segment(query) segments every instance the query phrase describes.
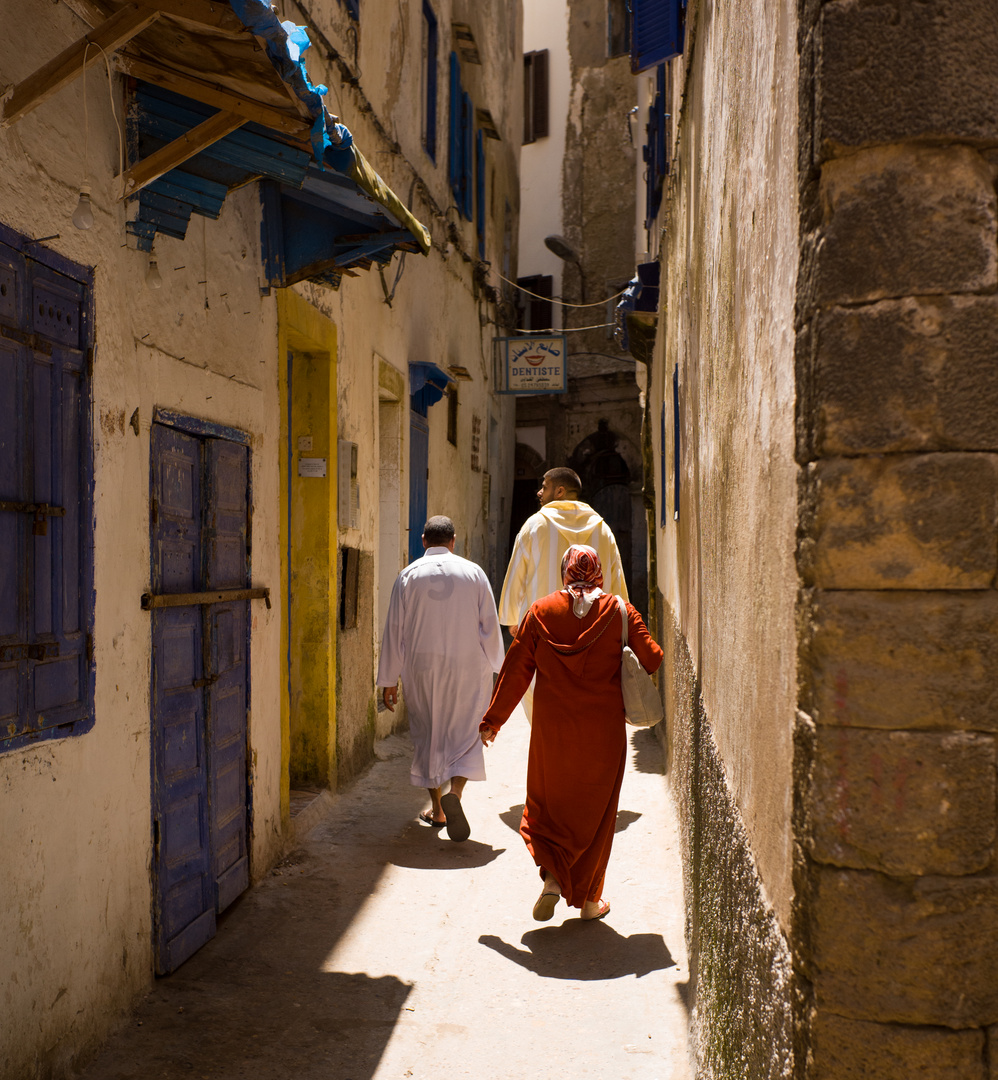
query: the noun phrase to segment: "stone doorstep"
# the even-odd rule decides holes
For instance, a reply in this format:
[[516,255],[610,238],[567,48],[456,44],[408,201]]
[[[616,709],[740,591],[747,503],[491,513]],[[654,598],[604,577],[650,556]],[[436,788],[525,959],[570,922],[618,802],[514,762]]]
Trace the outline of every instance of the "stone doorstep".
[[292,789],[290,793],[291,817],[291,828],[289,841],[296,845],[302,842],[307,834],[324,818],[336,801],[335,795],[328,790]]

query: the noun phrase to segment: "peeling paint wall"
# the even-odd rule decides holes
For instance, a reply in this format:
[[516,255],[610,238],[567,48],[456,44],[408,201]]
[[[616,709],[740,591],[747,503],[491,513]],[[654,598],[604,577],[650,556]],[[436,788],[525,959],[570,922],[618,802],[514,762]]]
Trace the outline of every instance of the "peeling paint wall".
[[[28,237],[52,237],[43,245],[80,264],[94,267],[95,355],[93,376],[96,723],[89,733],[0,755],[0,862],[5,868],[0,893],[0,1075],[22,1079],[63,1075],[99,1041],[114,1018],[151,980],[150,615],[139,607],[150,582],[149,523],[150,423],[157,405],[248,432],[252,463],[254,584],[278,585],[276,437],[277,433],[276,319],[273,302],[260,303],[259,201],[254,186],[229,195],[219,221],[194,220],[185,243],[163,238],[155,246],[164,285],[155,293],[144,286],[147,258],[124,246],[126,209],[113,198],[118,139],[109,104],[106,75],[102,64],[88,71],[88,146],[95,226],[84,233],[70,223],[83,173],[84,127],[82,85],[78,79],[0,135],[0,222]],[[252,602],[252,690],[249,751],[253,800],[251,867],[255,876],[267,869],[283,844],[280,813],[281,754],[277,657],[280,600],[271,610]],[[17,82],[86,30],[65,5],[27,0],[6,27],[0,51],[2,82]],[[114,77],[115,102],[121,102],[121,78]],[[138,435],[126,421],[138,410]]]

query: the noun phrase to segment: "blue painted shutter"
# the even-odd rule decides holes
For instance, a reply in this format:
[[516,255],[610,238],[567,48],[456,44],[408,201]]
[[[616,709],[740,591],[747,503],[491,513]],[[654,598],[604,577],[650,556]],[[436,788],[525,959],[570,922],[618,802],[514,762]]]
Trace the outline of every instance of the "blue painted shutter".
[[428,492],[428,419],[413,408],[410,412],[410,472],[409,495],[409,531],[408,554],[410,563],[423,555],[422,531],[426,521]]
[[452,51],[450,55],[449,80],[449,131],[448,154],[448,174],[449,182],[455,197],[459,201],[461,169],[461,143],[460,139],[461,125],[462,97],[459,61],[456,53]]
[[632,0],[633,28],[631,38],[631,71],[636,74],[649,69],[662,62],[682,54],[684,43],[685,3],[680,0]]
[[[84,342],[85,286],[0,244],[0,320],[8,330],[0,341],[0,499],[9,505],[0,510],[0,746],[9,748],[37,738],[80,734],[93,724],[91,663],[87,641],[92,609],[92,579],[90,554],[89,443]],[[48,504],[58,513],[32,515],[15,504]]]
[[479,256],[485,258],[485,245],[486,215],[485,211],[486,197],[486,164],[483,133],[481,129],[477,132],[476,141],[476,222]]
[[473,174],[474,165],[473,152],[473,134],[474,112],[470,95],[462,93],[462,163],[461,196],[460,203],[463,215],[470,222],[473,218],[473,187],[474,183]]
[[667,483],[666,422],[666,406],[663,401],[660,416],[660,452],[659,456],[660,476],[660,489],[659,493],[660,513],[660,525],[664,527],[667,521],[667,509],[666,505]]
[[646,227],[651,228],[660,209],[668,167],[666,150],[665,65],[659,64],[656,75],[656,95],[649,110],[646,141],[643,150],[643,159],[645,163],[646,199]]
[[[26,377],[28,350],[10,339],[0,338],[0,501],[22,502],[26,494],[25,466],[27,409],[26,404]],[[11,511],[0,511],[0,648],[16,646],[27,641],[26,550],[27,531],[22,515]],[[25,731],[27,686],[27,659],[17,656],[0,662],[0,733],[15,736]],[[0,316],[6,324],[17,326],[20,320],[17,299],[24,286],[24,263],[13,258],[0,268]]]
[[673,407],[674,429],[674,519],[678,521],[680,509],[680,415],[679,392],[679,379],[678,366],[676,364],[673,375]]
[[425,149],[432,160],[436,162],[437,106],[437,89],[439,36],[437,20],[430,5],[424,0],[423,5],[423,14],[426,25],[427,47],[425,79],[426,79],[426,97],[424,105],[426,114]]

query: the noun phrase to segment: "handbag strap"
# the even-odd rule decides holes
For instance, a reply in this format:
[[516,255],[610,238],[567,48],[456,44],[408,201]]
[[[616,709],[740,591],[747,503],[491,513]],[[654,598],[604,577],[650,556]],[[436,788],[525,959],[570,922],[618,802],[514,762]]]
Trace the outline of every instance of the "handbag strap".
[[628,616],[625,603],[619,595],[614,597],[617,601],[622,620],[622,632],[621,636],[622,642],[622,650],[628,645]]

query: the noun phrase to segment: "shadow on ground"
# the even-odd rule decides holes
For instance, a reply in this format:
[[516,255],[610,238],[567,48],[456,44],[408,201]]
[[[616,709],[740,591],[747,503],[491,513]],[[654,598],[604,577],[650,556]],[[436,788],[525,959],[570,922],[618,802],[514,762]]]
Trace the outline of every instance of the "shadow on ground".
[[630,742],[633,752],[632,762],[636,771],[642,773],[663,775],[665,771],[665,758],[664,751],[654,728],[633,729],[630,738]]
[[[413,987],[395,976],[373,977],[363,973],[324,970],[328,958],[383,874],[388,855],[401,859],[404,845],[423,838],[412,821],[425,800],[425,793],[407,786],[408,759],[401,755],[398,762],[381,760],[369,781],[340,797],[336,812],[219,918],[217,936],[169,977],[157,979],[150,992],[138,1003],[119,1032],[78,1075],[84,1080],[182,1080],[207,1076],[215,1080],[372,1080]],[[432,868],[482,866],[500,854],[484,844],[446,844],[414,845],[410,855]],[[374,793],[386,799],[385,813],[372,822],[361,801]]]
[[[512,830],[518,833],[523,810],[523,804],[512,806],[506,811],[499,815],[500,819]],[[616,833],[622,832],[641,817],[641,813],[625,810],[618,810],[614,831]]]
[[480,943],[541,977],[576,981],[607,980],[633,975],[639,978],[652,972],[674,966],[675,962],[660,934],[636,934],[625,938],[603,921],[588,923],[576,918],[563,924],[530,931],[521,937],[522,950],[493,935],[479,937]]

